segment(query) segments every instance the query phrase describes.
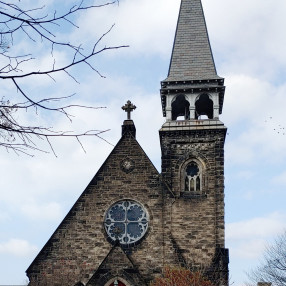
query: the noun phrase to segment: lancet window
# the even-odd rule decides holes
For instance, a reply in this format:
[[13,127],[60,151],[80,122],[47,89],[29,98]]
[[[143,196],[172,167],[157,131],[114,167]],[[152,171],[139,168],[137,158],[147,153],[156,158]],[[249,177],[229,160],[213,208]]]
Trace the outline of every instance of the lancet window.
[[197,193],[197,194],[201,193],[202,183],[202,173],[197,163],[193,161],[192,161],[186,166],[185,173],[185,192]]

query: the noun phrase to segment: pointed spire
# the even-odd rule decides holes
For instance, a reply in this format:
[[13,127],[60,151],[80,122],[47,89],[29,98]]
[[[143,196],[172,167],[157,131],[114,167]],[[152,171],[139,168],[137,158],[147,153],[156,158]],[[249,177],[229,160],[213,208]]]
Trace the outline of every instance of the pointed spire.
[[168,76],[165,81],[184,81],[193,80],[216,79],[220,78],[217,74],[209,41],[201,0],[181,0],[181,4],[177,27],[170,64]]

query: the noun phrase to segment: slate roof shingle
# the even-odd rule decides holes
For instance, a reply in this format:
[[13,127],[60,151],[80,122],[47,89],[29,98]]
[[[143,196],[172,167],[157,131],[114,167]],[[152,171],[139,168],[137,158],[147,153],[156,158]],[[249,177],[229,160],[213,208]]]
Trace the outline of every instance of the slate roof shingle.
[[173,50],[167,79],[164,81],[182,81],[193,80],[216,79],[220,78],[217,74],[209,41],[209,39],[202,6],[201,0],[182,0],[181,3],[180,12],[178,20],[176,33],[174,41]]

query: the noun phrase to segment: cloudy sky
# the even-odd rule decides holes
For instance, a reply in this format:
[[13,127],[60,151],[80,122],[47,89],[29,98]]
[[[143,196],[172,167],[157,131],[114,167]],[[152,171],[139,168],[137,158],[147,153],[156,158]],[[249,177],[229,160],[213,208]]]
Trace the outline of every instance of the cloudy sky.
[[[226,90],[222,120],[228,128],[225,149],[226,245],[230,250],[230,279],[234,286],[242,285],[248,279],[245,273],[258,264],[265,245],[286,228],[286,147],[286,121],[284,116],[286,103],[286,38],[284,34],[286,5],[285,0],[202,0],[218,74],[225,78]],[[103,40],[102,45],[129,45],[129,48],[103,53],[95,59],[95,65],[106,78],[102,78],[83,65],[72,71],[81,84],[74,83],[66,74],[58,74],[55,85],[49,78],[27,80],[23,84],[32,96],[64,96],[76,93],[71,102],[107,108],[94,110],[73,109],[75,117],[72,124],[64,117],[39,111],[40,118],[35,113],[18,115],[26,122],[45,123],[59,130],[74,130],[78,132],[90,129],[109,130],[102,136],[112,144],[116,144],[120,137],[121,125],[126,116],[120,108],[129,99],[138,107],[132,115],[137,129],[137,139],[156,166],[160,171],[160,151],[158,131],[164,120],[162,116],[160,102],[160,81],[166,79],[179,7],[179,0],[120,0],[120,4],[83,13],[75,19],[81,30],[66,26],[58,36],[73,42],[83,43],[87,48],[115,23],[113,30]],[[88,137],[82,140],[86,153],[74,139],[56,139],[52,141],[57,157],[50,153],[35,152],[34,157],[19,155],[1,149],[0,212],[0,284],[23,284],[25,280],[25,270],[56,228],[111,151],[113,147],[100,139]],[[52,56],[40,45],[19,37],[12,48],[15,53],[32,50],[39,55],[39,61],[30,66],[48,67]],[[13,87],[7,82],[1,82],[2,97],[15,97]],[[64,51],[57,51],[57,63],[65,63],[69,57]],[[29,1],[35,7],[47,2],[52,8],[53,0]],[[57,9],[64,10],[71,1],[63,1]],[[39,147],[49,151],[49,146],[44,142],[38,141]]]

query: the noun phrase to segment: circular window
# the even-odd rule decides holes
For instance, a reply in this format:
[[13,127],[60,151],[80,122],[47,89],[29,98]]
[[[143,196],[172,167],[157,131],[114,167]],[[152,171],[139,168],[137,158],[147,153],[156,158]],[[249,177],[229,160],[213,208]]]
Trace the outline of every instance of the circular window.
[[112,241],[116,241],[118,239],[120,243],[125,245],[134,243],[138,241],[143,237],[147,230],[148,226],[148,215],[144,208],[138,203],[130,200],[126,200],[118,202],[111,206],[107,212],[106,216],[104,221],[105,229],[109,237]]

